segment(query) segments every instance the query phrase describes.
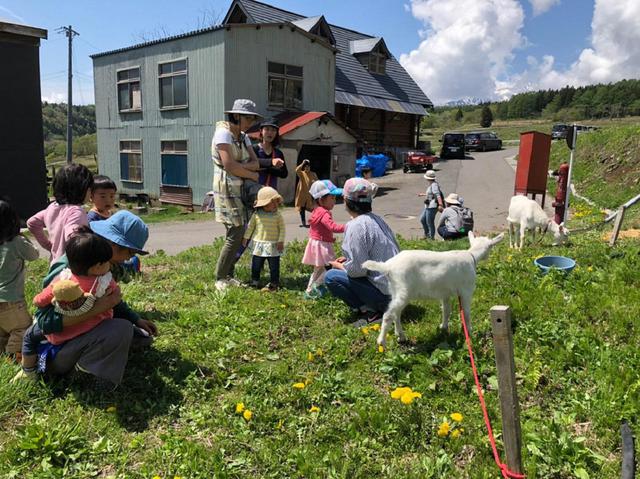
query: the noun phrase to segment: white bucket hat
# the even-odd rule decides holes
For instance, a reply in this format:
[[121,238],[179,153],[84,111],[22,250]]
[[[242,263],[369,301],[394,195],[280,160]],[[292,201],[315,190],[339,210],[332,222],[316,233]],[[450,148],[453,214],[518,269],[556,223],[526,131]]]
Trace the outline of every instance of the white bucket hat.
[[429,170],[423,175],[424,179],[429,180],[435,180],[436,178],[435,172],[433,170]]
[[232,108],[224,112],[226,114],[233,113],[243,115],[250,115],[262,118],[262,116],[256,110],[256,104],[252,101],[248,99],[236,99],[233,104]]
[[445,203],[457,205],[459,205],[461,204],[459,200],[459,195],[455,193],[451,193],[444,199]]

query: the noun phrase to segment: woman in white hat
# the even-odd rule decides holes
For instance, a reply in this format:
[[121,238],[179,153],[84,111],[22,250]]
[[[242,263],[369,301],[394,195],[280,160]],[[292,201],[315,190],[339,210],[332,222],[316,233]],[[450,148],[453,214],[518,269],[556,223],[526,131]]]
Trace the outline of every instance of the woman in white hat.
[[446,207],[441,215],[438,227],[438,234],[445,240],[452,240],[468,236],[467,232],[461,231],[462,227],[461,199],[457,193],[450,193],[445,199]]
[[245,99],[237,99],[230,110],[225,111],[228,120],[217,122],[212,142],[212,157],[214,164],[213,187],[215,198],[215,220],[225,225],[226,231],[225,242],[220,252],[216,267],[216,288],[221,291],[230,285],[240,284],[233,277],[236,254],[241,245],[243,236],[250,214],[242,201],[242,187],[244,179],[258,181],[259,163],[250,140],[244,133],[262,116],[257,113],[255,102]]
[[424,230],[425,238],[434,240],[436,231],[435,222],[435,218],[438,211],[442,212],[444,208],[443,194],[436,180],[436,176],[434,170],[429,170],[425,173],[424,178],[427,182],[427,187],[425,193],[418,193],[418,196],[426,198],[424,202],[425,206],[420,217],[420,221]]

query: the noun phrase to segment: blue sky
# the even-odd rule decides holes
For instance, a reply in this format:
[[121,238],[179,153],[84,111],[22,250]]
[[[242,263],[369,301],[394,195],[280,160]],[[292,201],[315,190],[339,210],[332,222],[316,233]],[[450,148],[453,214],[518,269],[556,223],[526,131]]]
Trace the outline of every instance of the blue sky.
[[[585,83],[585,73],[571,72],[586,49],[598,50],[593,44],[594,4],[599,2],[611,18],[611,10],[627,3],[632,10],[635,0],[499,0],[271,0],[272,5],[308,16],[323,14],[330,23],[385,38],[388,46],[427,94],[438,103],[463,97],[493,98],[539,87],[561,86],[549,82]],[[55,30],[61,26],[71,24],[81,35],[74,40],[74,103],[89,103],[93,101],[92,64],[88,55],[137,43],[145,37],[180,33],[198,28],[217,15],[221,21],[231,0],[183,0],[178,3],[166,0],[104,1],[85,0],[0,0],[0,19],[44,28],[49,31],[49,39],[42,42],[41,61],[43,98],[60,101],[66,100],[66,38]],[[484,27],[489,29],[479,37],[476,33]],[[486,46],[478,50],[478,41]],[[539,11],[534,14],[534,5]]]

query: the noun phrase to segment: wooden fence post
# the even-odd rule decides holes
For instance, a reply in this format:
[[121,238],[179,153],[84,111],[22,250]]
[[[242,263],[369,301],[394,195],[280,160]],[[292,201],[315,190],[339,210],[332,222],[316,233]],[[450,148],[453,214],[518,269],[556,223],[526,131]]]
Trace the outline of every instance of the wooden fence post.
[[625,212],[626,209],[624,205],[618,209],[614,225],[614,228],[610,239],[609,246],[615,246],[622,224]]
[[495,306],[490,309],[496,361],[498,374],[499,396],[501,407],[503,438],[507,465],[512,472],[522,473],[521,441],[520,412],[516,386],[513,340],[511,326],[511,309],[507,306]]

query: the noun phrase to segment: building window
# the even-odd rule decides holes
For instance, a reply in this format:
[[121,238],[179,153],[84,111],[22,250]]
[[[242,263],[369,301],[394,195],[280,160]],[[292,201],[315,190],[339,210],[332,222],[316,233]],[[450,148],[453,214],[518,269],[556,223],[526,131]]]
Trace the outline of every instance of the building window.
[[188,87],[187,83],[188,75],[187,58],[180,60],[159,64],[160,108],[188,108]]
[[120,178],[124,181],[143,183],[142,168],[142,161],[141,140],[125,140],[120,142]]
[[118,108],[120,112],[141,111],[141,100],[140,77],[140,67],[117,71]]
[[368,68],[370,72],[380,74],[385,74],[386,70],[386,62],[387,58],[385,54],[373,51],[368,56]]
[[170,186],[188,187],[187,162],[187,140],[179,140],[175,141],[161,141],[161,158],[162,184]]
[[271,107],[292,109],[299,110],[303,108],[303,67],[287,65],[273,62],[268,62],[268,83],[269,105]]

